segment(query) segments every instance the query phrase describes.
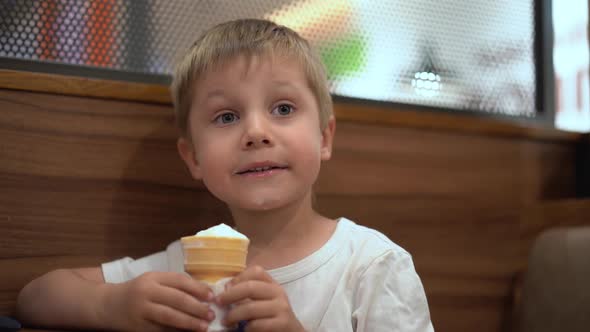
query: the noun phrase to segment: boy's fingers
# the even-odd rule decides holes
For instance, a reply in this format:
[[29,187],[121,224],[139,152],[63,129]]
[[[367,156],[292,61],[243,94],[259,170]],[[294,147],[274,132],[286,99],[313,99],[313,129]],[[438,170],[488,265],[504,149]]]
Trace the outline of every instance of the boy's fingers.
[[248,325],[249,324],[256,320],[273,317],[275,310],[274,305],[275,307],[274,301],[252,301],[233,307],[227,314],[223,320],[223,324],[227,326],[232,326],[239,323],[241,321],[249,321]]
[[194,296],[202,301],[209,302],[214,299],[213,293],[209,286],[202,282],[197,281],[186,275],[177,273],[167,273],[162,275],[161,283],[166,286],[174,288],[179,289]]
[[272,318],[267,318],[263,319],[259,319],[254,321],[248,322],[248,323],[245,327],[244,331],[246,332],[257,331],[273,331],[273,328],[275,324],[275,320]]
[[249,280],[257,280],[267,282],[275,282],[272,278],[262,267],[258,266],[253,266],[248,268],[239,274],[235,277],[228,283],[229,287],[242,282]]
[[200,301],[191,295],[175,288],[166,287],[162,288],[152,296],[151,301],[158,304],[173,308],[177,310],[198,318],[210,321],[214,318],[213,313],[207,304]]
[[266,282],[255,280],[248,280],[235,285],[229,288],[217,297],[217,301],[221,304],[226,305],[237,303],[248,299],[253,300],[268,300],[276,297],[274,285]]
[[160,325],[172,327],[178,329],[196,331],[207,331],[209,323],[205,321],[186,314],[164,305],[155,304],[149,307],[147,314],[149,320]]
[[138,327],[136,330],[144,332],[178,332],[178,329],[176,328],[161,325],[151,321],[147,321],[145,326]]

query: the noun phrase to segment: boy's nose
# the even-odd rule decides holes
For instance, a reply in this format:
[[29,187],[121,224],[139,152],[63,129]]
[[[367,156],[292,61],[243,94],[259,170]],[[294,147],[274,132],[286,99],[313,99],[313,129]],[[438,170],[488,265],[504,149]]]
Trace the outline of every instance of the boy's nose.
[[246,130],[243,139],[243,147],[247,149],[252,148],[267,147],[272,145],[272,141],[271,139],[267,122],[263,115],[251,115],[247,121],[246,126]]
[[266,139],[256,140],[258,139],[253,139],[251,140],[250,140],[246,143],[246,147],[249,148],[259,146],[259,147],[261,146],[270,145],[270,140]]

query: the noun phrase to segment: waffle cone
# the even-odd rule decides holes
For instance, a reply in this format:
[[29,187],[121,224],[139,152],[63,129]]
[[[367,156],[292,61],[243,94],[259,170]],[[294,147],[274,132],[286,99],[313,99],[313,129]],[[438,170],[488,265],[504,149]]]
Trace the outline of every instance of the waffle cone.
[[249,240],[245,239],[235,238],[204,236],[190,236],[181,238],[184,254],[184,263],[185,271],[195,279],[211,283],[214,283],[220,279],[235,276],[245,269]]

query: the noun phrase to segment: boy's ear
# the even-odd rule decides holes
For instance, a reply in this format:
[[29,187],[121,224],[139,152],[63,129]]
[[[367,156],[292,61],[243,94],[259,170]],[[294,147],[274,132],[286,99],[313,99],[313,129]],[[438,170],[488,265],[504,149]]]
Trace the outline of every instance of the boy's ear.
[[321,160],[328,160],[331,158],[333,141],[335,133],[335,129],[336,125],[335,120],[335,116],[331,115],[325,128],[322,132],[321,155]]
[[196,153],[192,143],[187,139],[181,136],[177,141],[177,148],[180,155],[190,172],[192,176],[196,181],[202,179],[201,169],[199,164],[196,158]]

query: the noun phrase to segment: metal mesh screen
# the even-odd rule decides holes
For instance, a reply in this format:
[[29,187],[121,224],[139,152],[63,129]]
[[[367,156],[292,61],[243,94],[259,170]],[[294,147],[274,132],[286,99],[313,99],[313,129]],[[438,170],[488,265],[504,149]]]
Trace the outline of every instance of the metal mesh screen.
[[505,0],[501,1],[471,0],[446,1],[428,0],[407,1],[395,0],[256,0],[246,1],[212,0],[197,1],[193,0],[113,0],[93,1],[87,0],[19,1],[0,0],[0,58],[26,59],[38,62],[111,69],[126,73],[141,73],[160,77],[170,75],[174,63],[201,32],[214,24],[231,19],[250,17],[268,18],[293,28],[317,46],[328,68],[332,93],[342,96],[448,108],[529,116],[535,116],[536,83],[534,51],[534,2],[530,0]]

